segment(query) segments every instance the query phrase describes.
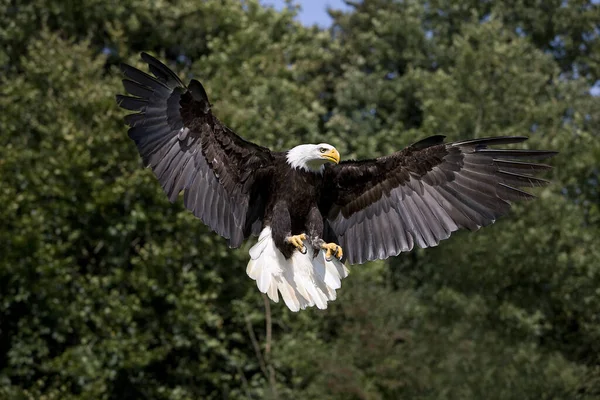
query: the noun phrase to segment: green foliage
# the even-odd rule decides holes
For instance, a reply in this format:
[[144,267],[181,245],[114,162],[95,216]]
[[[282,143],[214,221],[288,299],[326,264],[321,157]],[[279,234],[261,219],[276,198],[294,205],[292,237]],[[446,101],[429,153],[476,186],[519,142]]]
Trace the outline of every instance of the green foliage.
[[[589,87],[600,78],[598,65],[600,7],[592,1],[415,1],[369,0],[354,3],[349,13],[333,11],[334,25],[328,30],[298,25],[292,11],[277,12],[252,0],[154,2],[145,0],[61,2],[0,0],[0,57],[0,222],[0,398],[15,399],[243,399],[247,398],[342,399],[591,399],[600,397],[600,249],[599,145],[600,98],[589,95]],[[291,313],[281,304],[271,304],[269,314],[258,290],[244,272],[250,243],[234,251],[183,208],[181,201],[170,205],[150,172],[142,169],[135,147],[128,138],[114,95],[122,90],[116,62],[138,63],[141,50],[155,52],[184,77],[203,80],[219,117],[244,137],[279,150],[298,143],[327,141],[338,147],[345,158],[384,155],[429,134],[446,134],[449,140],[486,135],[530,135],[528,146],[562,151],[553,161],[552,186],[535,191],[539,199],[515,206],[510,216],[476,233],[459,232],[433,249],[417,250],[386,261],[354,267],[330,309]],[[272,318],[272,340],[268,340],[266,317]]]

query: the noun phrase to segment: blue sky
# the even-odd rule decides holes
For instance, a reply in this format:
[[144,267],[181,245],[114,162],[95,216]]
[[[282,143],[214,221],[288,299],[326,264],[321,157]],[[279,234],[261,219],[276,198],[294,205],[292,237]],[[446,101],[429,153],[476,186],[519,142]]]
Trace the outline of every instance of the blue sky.
[[[295,0],[294,3],[299,4],[302,8],[298,16],[298,20],[305,25],[311,25],[316,24],[323,27],[328,27],[331,23],[331,19],[326,11],[327,7],[335,9],[341,9],[346,10],[350,8],[341,0]],[[285,0],[262,0],[261,3],[272,6],[279,10],[285,7]]]

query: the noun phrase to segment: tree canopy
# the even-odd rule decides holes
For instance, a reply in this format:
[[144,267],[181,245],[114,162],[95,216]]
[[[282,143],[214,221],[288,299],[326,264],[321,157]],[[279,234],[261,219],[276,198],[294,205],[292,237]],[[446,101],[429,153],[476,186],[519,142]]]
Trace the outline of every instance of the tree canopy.
[[[279,12],[254,0],[191,1],[124,0],[119,2],[39,0],[0,0],[0,102],[0,397],[8,399],[400,399],[600,399],[600,169],[600,99],[589,92],[600,76],[600,6],[593,0],[450,1],[347,0],[349,11],[330,10],[334,23],[328,28],[298,24],[293,6]],[[382,156],[428,135],[443,134],[451,140],[500,135],[528,135],[526,146],[560,151],[548,176],[554,184],[534,191],[538,199],[514,206],[511,215],[476,233],[460,232],[433,248],[350,268],[350,274],[329,309],[292,313],[282,304],[267,303],[244,272],[251,242],[234,251],[178,203],[169,203],[150,171],[143,169],[113,96],[122,91],[117,63],[124,61],[140,67],[139,51],[152,52],[185,78],[202,80],[219,118],[245,138],[278,150],[309,142],[331,142],[345,158]]]

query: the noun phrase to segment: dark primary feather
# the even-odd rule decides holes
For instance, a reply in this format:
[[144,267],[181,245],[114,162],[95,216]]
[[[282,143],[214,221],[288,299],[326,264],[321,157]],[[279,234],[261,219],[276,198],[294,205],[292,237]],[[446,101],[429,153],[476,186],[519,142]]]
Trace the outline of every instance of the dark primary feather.
[[268,149],[246,141],[225,126],[211,113],[209,101],[203,86],[193,79],[187,88],[175,73],[152,56],[142,52],[141,57],[148,65],[152,76],[124,63],[120,68],[126,77],[123,81],[124,88],[131,96],[117,95],[117,102],[122,108],[138,112],[124,117],[130,128],[128,134],[135,142],[145,165],[151,168],[171,201],[175,201],[180,192],[184,190],[184,205],[219,234],[229,240],[230,247],[238,247],[260,219],[264,210],[264,200],[257,189],[272,167],[273,156]]
[[424,139],[394,154],[372,160],[342,162],[338,165],[326,168],[324,175],[324,191],[320,203],[321,212],[326,216],[329,228],[329,237],[338,241],[343,248],[350,263],[362,263],[369,260],[384,259],[412,249],[415,243],[423,248],[437,245],[439,241],[448,238],[452,232],[460,228],[475,230],[490,224],[508,212],[512,201],[531,199],[532,195],[518,188],[542,186],[549,182],[533,176],[536,172],[548,170],[551,166],[524,161],[530,159],[541,159],[553,156],[557,152],[538,150],[494,149],[487,146],[525,142],[526,137],[510,136],[475,139],[443,144],[443,135]]

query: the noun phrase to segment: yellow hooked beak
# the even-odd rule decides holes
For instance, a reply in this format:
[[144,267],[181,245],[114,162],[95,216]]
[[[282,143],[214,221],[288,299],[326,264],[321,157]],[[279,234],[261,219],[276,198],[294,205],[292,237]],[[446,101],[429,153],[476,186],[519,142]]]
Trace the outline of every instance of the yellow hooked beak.
[[333,148],[327,152],[322,154],[321,157],[336,164],[340,163],[340,155],[338,151],[334,148]]

